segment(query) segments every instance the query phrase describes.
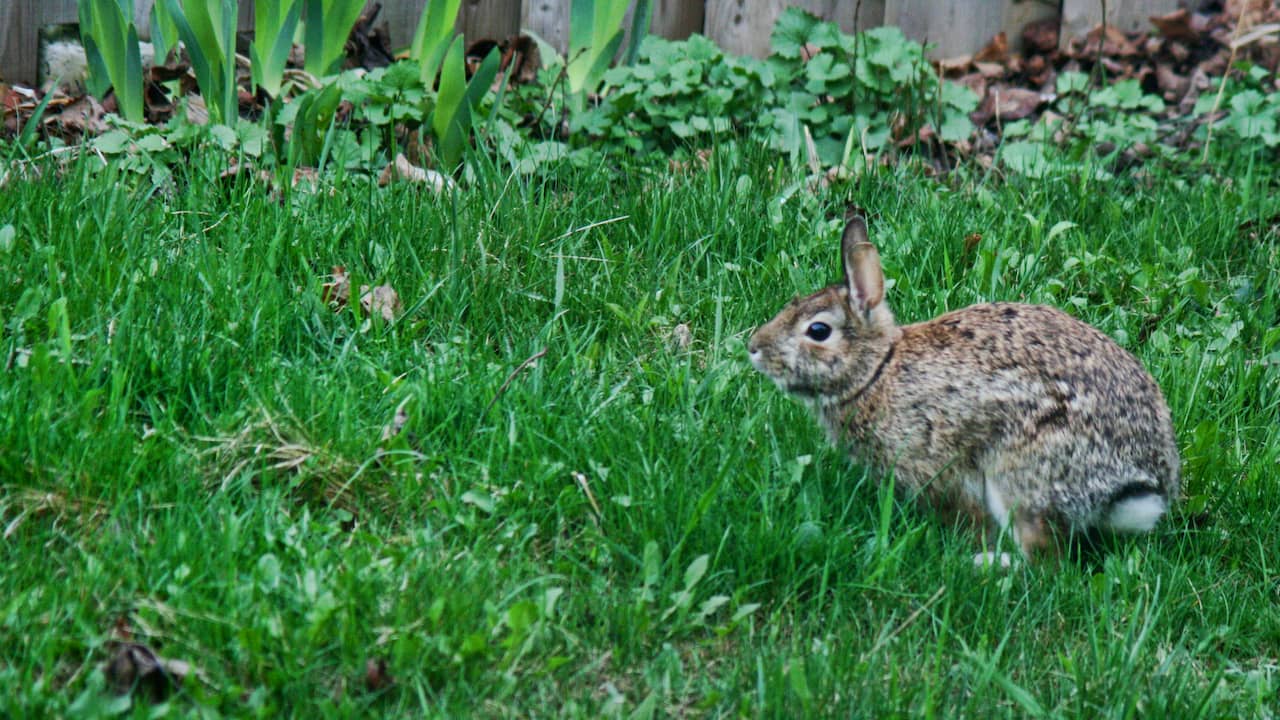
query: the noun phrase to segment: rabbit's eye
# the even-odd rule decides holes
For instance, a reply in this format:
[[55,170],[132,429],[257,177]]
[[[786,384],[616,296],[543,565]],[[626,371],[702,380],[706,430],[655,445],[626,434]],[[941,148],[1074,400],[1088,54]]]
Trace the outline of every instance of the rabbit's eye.
[[806,336],[813,340],[820,342],[824,341],[830,336],[832,329],[828,324],[821,322],[812,322],[805,331]]

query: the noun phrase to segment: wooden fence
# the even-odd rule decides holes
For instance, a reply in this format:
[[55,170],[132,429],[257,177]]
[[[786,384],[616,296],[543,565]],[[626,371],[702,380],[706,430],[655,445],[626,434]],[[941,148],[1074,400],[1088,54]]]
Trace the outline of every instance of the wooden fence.
[[[1025,0],[758,0],[652,0],[651,33],[678,40],[700,31],[733,54],[767,55],[771,29],[776,18],[788,6],[801,6],[824,18],[837,22],[846,33],[886,24],[900,26],[910,38],[934,44],[933,57],[944,58],[977,51],[999,32],[1005,31],[1014,50],[1020,46],[1020,29],[1030,21],[1060,18],[1064,38],[1083,33],[1102,21],[1102,9],[1106,7],[1108,24],[1127,30],[1148,26],[1148,16],[1168,13],[1194,2],[1185,0]],[[525,27],[563,52],[567,44],[570,0],[463,0],[457,28],[470,38],[504,38]],[[43,26],[77,23],[76,0],[0,0],[0,80],[30,83],[37,81],[39,33]],[[379,22],[387,22],[395,47],[408,46],[426,0],[383,0]],[[240,30],[252,30],[252,1],[240,3]],[[152,0],[135,0],[137,23],[145,28]]]

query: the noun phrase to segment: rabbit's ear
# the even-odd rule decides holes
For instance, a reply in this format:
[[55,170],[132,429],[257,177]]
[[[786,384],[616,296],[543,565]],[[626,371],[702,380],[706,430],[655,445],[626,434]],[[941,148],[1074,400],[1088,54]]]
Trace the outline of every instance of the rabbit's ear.
[[842,239],[842,254],[851,307],[865,314],[881,303],[884,292],[884,278],[879,256],[875,247],[869,243],[865,221],[859,216],[850,220],[844,231]]

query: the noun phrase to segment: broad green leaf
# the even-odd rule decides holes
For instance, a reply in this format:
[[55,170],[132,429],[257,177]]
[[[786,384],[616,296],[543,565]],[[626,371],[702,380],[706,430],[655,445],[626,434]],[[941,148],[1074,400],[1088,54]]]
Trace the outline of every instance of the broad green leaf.
[[364,6],[364,0],[303,0],[306,4],[305,33],[305,71],[317,77],[332,74],[340,69],[345,45],[351,30]]
[[449,40],[452,36],[461,0],[430,0],[419,21],[410,50],[410,58],[419,63],[421,80],[429,86],[434,85],[440,64],[449,46]]
[[301,12],[301,3],[297,0],[256,0],[255,5],[255,38],[250,47],[253,81],[272,98],[279,96],[282,86],[282,80]]
[[432,129],[440,145],[441,157],[446,170],[451,171],[461,157],[463,140],[460,129],[454,121],[454,117],[462,103],[466,87],[465,72],[463,64],[463,39],[460,35],[452,43],[445,57],[441,67],[437,104],[432,119]]
[[684,580],[684,589],[687,591],[692,590],[705,575],[709,566],[709,555],[703,554],[694,559],[685,571]]

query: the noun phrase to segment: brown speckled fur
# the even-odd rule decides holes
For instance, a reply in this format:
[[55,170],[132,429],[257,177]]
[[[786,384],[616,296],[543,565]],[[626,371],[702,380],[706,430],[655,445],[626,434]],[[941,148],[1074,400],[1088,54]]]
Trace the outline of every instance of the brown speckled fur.
[[[1180,462],[1167,406],[1157,384],[1136,358],[1101,332],[1053,307],[1000,303],[970,306],[928,321],[899,327],[883,299],[883,281],[877,251],[866,242],[865,224],[856,218],[846,230],[843,248],[847,280],[790,303],[776,317],[756,331],[748,345],[753,364],[786,391],[810,402],[833,441],[848,443],[857,458],[894,473],[896,486],[950,518],[991,519],[989,495],[996,492],[1012,515],[1014,534],[1026,554],[1055,547],[1054,535],[1098,527],[1112,504],[1127,496],[1155,494],[1171,504],[1179,494]],[[831,327],[830,337],[821,343],[805,334],[815,319]]]

